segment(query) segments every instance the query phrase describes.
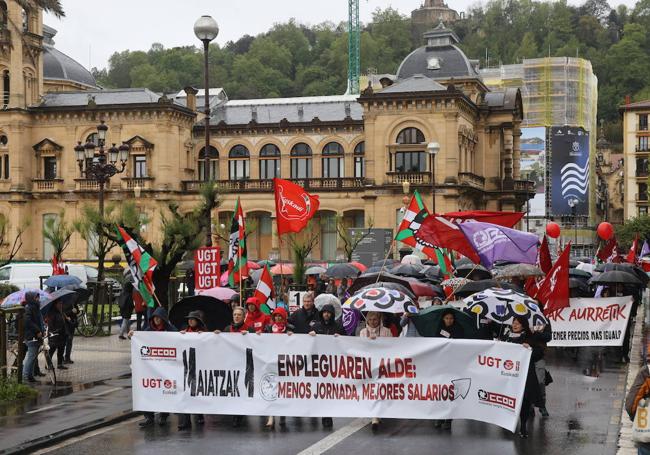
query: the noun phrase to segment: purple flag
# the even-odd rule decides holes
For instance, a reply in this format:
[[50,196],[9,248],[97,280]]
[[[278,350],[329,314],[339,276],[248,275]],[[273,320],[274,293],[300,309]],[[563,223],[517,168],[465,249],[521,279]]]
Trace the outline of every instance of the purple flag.
[[640,255],[639,257],[641,258],[645,256],[650,255],[650,246],[647,241],[644,241],[641,251]]
[[458,224],[466,238],[479,255],[482,265],[490,269],[495,261],[502,260],[520,263],[536,264],[539,239],[536,234],[528,233],[493,224],[480,222],[467,222]]

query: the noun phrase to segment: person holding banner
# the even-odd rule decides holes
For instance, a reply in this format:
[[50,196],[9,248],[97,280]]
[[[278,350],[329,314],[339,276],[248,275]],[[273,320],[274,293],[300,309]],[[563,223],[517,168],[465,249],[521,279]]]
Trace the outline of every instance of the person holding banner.
[[520,415],[520,437],[524,438],[528,438],[527,422],[532,413],[532,407],[541,405],[541,393],[534,365],[543,355],[543,351],[530,328],[527,317],[518,315],[514,317],[509,331],[505,337],[504,341],[523,345],[525,347],[532,349],[532,353],[529,365],[524,392]]
[[[158,307],[153,311],[148,324],[143,331],[168,332],[177,332],[176,327],[169,322],[167,311],[162,307]],[[154,425],[154,412],[144,412],[145,419],[138,424],[142,428],[147,428]],[[160,413],[159,418],[159,425],[163,426],[166,424],[169,413]],[[128,334],[128,338],[132,337],[134,332],[132,329]]]
[[[287,322],[288,317],[287,312],[284,308],[276,308],[271,314],[272,323],[265,326],[264,331],[266,333],[292,335],[294,327]],[[274,428],[275,423],[274,420],[274,416],[269,416],[265,426],[268,430]],[[280,426],[283,427],[286,425],[286,416],[280,416]],[[258,336],[262,334],[257,331]]]
[[[373,340],[379,337],[392,337],[391,330],[383,326],[382,317],[381,313],[377,312],[368,312],[366,319],[366,326],[360,331],[359,336],[363,338],[368,338]],[[372,418],[371,423],[372,432],[378,432],[380,420],[376,418]]]
[[[435,337],[451,339],[460,339],[464,338],[464,330],[457,322],[454,314],[454,310],[448,309],[443,311],[441,319],[442,324]],[[444,430],[451,430],[452,419],[447,419],[445,420],[438,420],[434,421],[434,427],[443,429]]]
[[[206,325],[204,322],[204,316],[203,312],[199,310],[195,310],[190,312],[186,318],[187,322],[187,327],[179,332],[183,334],[190,333],[201,333],[206,331]],[[178,414],[179,421],[178,426],[179,431],[185,430],[191,428],[191,414]],[[203,414],[196,414],[196,425],[203,425],[205,421]]]
[[319,320],[319,313],[314,304],[314,296],[313,292],[308,292],[303,296],[302,303],[302,307],[291,314],[289,321],[295,328],[295,333],[302,334],[308,334]]
[[[244,308],[240,307],[233,307],[232,313],[233,323],[227,326],[222,332],[229,333],[240,333],[244,334],[248,333],[248,328],[245,322],[246,312]],[[220,329],[213,332],[217,334],[221,333]]]

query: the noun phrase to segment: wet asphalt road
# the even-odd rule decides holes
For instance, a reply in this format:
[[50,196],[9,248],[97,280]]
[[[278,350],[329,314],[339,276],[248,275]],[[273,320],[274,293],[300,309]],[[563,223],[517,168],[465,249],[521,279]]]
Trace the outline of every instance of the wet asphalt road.
[[431,421],[385,419],[377,435],[373,435],[367,420],[334,419],[334,430],[327,431],[322,428],[318,419],[300,418],[287,418],[287,429],[263,430],[263,418],[249,417],[243,427],[233,430],[230,418],[219,416],[208,416],[205,427],[186,432],[177,432],[175,416],[171,418],[171,425],[140,431],[135,420],[127,421],[83,439],[48,449],[40,453],[85,455],[132,454],[161,454],[210,453],[283,455],[295,454],[310,448],[306,453],[346,454],[365,453],[394,455],[399,453],[444,455],[477,454],[483,455],[520,454],[578,455],[615,454],[624,389],[626,365],[618,363],[614,349],[607,354],[600,377],[592,378],[584,375],[582,371],[590,365],[591,351],[584,347],[576,361],[557,349],[549,349],[546,361],[555,381],[548,389],[548,407],[551,417],[544,420],[538,413],[533,419],[530,438],[524,440],[496,426],[467,420],[454,421],[451,433],[435,429]]

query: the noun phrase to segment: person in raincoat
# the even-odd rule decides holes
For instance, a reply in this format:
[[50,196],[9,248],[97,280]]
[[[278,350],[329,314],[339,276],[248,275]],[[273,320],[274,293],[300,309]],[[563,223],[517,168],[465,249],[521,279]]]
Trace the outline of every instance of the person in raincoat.
[[52,348],[52,358],[56,352],[58,369],[65,370],[68,368],[64,365],[64,352],[68,334],[68,326],[66,322],[66,317],[63,311],[63,304],[60,300],[56,300],[47,315],[48,332],[50,337],[50,344]]
[[[199,310],[195,310],[190,312],[186,318],[187,322],[186,328],[180,331],[182,334],[193,333],[204,333],[207,329],[204,320],[204,316],[203,312]],[[191,418],[192,414],[178,414],[178,430],[181,431],[190,429],[192,425]],[[203,414],[195,414],[195,421],[198,426],[203,425],[205,422]]]
[[515,316],[509,330],[505,336],[504,341],[523,345],[525,347],[532,349],[532,353],[528,369],[520,416],[520,437],[527,439],[528,435],[527,422],[533,410],[533,406],[539,406],[541,402],[541,394],[539,385],[535,370],[535,362],[542,358],[543,354],[543,350],[535,334],[531,331],[528,320],[525,316]]
[[45,330],[43,319],[40,312],[40,295],[36,292],[31,291],[25,293],[24,302],[24,316],[23,320],[24,328],[24,343],[26,346],[26,351],[23,363],[23,378],[29,382],[35,382],[34,373],[35,365],[39,347],[42,343]]
[[270,316],[261,311],[261,303],[259,299],[255,297],[251,297],[246,300],[247,315],[246,313],[245,322],[247,328],[255,332],[259,333],[263,332],[265,327],[271,322]]
[[118,305],[122,319],[119,334],[119,339],[125,340],[127,335],[130,330],[131,317],[135,307],[133,299],[133,291],[134,287],[131,281],[124,282],[124,284],[118,300]]
[[[147,325],[143,330],[153,332],[178,332],[177,328],[169,322],[167,311],[162,307],[157,307],[152,313],[149,321]],[[147,428],[153,426],[155,422],[153,412],[144,412],[143,414],[145,419],[138,424],[142,428]],[[168,420],[169,413],[159,413],[159,425],[164,426]],[[135,331],[131,330],[128,334],[128,338],[132,337]]]
[[289,321],[295,328],[295,333],[304,334],[308,334],[319,320],[319,313],[314,303],[314,295],[312,292],[308,292],[303,296],[302,303],[302,307],[291,314]]
[[[378,312],[368,312],[366,319],[366,326],[360,331],[359,336],[363,338],[368,338],[373,340],[379,337],[392,337],[391,330],[383,326],[382,318],[382,314]],[[378,432],[380,420],[376,418],[372,418],[371,423],[372,432]]]
[[[453,310],[447,309],[443,311],[441,318],[441,323],[435,337],[439,338],[454,339],[460,339],[464,338],[464,330],[457,321]],[[444,430],[451,430],[452,419],[446,419],[444,420],[435,420],[433,425],[437,428],[441,428]]]
[[[264,333],[275,334],[281,334],[292,335],[294,328],[288,321],[287,311],[283,308],[276,308],[271,315],[271,322],[265,326]],[[268,416],[267,422],[265,426],[268,429],[273,429],[275,425],[274,416]],[[286,425],[286,416],[280,416],[280,426],[283,427]],[[259,336],[262,333],[257,332]]]

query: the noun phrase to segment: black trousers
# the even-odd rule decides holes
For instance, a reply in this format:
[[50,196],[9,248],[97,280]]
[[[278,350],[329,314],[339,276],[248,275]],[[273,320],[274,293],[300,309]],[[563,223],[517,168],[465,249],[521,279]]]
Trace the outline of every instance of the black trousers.
[[56,353],[57,359],[57,363],[59,366],[63,365],[65,348],[66,348],[67,338],[59,340],[58,340],[57,344],[54,345],[51,354],[52,358],[54,358],[54,354]]
[[64,354],[64,359],[67,361],[71,360],[71,353],[74,335],[72,334],[67,337],[65,345]]

